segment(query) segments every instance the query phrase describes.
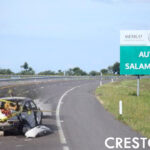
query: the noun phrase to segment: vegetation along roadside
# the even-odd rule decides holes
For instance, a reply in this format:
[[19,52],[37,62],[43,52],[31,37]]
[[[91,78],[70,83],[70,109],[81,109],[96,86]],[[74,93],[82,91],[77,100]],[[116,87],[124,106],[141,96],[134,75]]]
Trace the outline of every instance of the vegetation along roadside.
[[[141,79],[140,82],[140,95],[138,98],[136,95],[137,81],[135,80],[124,80],[106,84],[96,89],[96,95],[97,96],[102,105],[118,119],[122,121],[133,129],[139,132],[144,136],[150,138],[150,79]],[[123,114],[121,117],[118,112],[119,108],[119,101],[122,100],[123,104]]]

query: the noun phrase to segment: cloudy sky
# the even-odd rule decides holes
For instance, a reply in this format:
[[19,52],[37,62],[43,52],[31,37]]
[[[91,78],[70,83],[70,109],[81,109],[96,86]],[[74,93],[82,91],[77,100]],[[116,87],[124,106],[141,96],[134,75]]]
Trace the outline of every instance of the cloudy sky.
[[146,30],[150,29],[150,0],[62,0],[0,0],[0,68],[10,68],[16,72],[20,71],[20,67],[26,60],[37,72],[50,69],[56,71],[59,69],[65,70],[71,67],[78,66],[87,71],[94,70],[100,71],[99,70],[112,64],[120,59],[119,46],[120,30],[142,29]]

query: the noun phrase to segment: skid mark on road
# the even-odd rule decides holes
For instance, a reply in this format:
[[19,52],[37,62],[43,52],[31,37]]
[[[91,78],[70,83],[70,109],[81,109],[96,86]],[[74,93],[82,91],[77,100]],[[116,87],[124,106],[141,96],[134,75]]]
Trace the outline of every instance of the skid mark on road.
[[[60,139],[61,144],[67,144],[67,143],[63,130],[61,125],[60,114],[60,108],[63,103],[62,102],[62,101],[67,94],[77,88],[81,86],[77,86],[75,87],[74,87],[68,90],[63,94],[59,100],[56,110],[56,121],[58,129],[58,131]],[[69,150],[69,147],[67,146],[63,146],[63,150]]]

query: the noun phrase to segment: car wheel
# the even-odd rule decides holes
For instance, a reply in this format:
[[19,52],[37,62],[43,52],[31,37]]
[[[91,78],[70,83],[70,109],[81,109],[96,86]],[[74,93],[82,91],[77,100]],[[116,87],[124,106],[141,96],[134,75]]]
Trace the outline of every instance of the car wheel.
[[25,124],[24,126],[23,124],[22,133],[24,134],[29,130],[31,129],[29,125]]
[[19,130],[17,131],[21,134],[24,134],[29,130],[31,129],[30,124],[29,126],[28,122],[24,121],[22,121],[20,125],[19,125],[17,129]]

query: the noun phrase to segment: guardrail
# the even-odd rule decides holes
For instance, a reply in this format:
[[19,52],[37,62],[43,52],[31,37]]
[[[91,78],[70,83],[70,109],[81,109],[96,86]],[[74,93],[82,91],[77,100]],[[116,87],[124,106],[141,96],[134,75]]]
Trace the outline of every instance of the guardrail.
[[[46,79],[51,80],[76,80],[91,79],[99,79],[108,80],[115,79],[113,80],[122,79],[135,79],[138,77],[134,76],[121,76],[123,75],[119,76],[49,76],[33,75],[0,75],[0,82],[5,81],[9,82],[10,81],[20,81],[35,80],[48,80]],[[141,76],[141,78],[150,78],[150,76]]]
[[76,80],[91,79],[96,79],[97,77],[97,79],[100,77],[85,76],[11,76],[5,75],[7,76],[3,75],[0,75],[0,82],[5,81],[9,82],[10,81],[25,81],[29,80],[27,81],[32,80]]

